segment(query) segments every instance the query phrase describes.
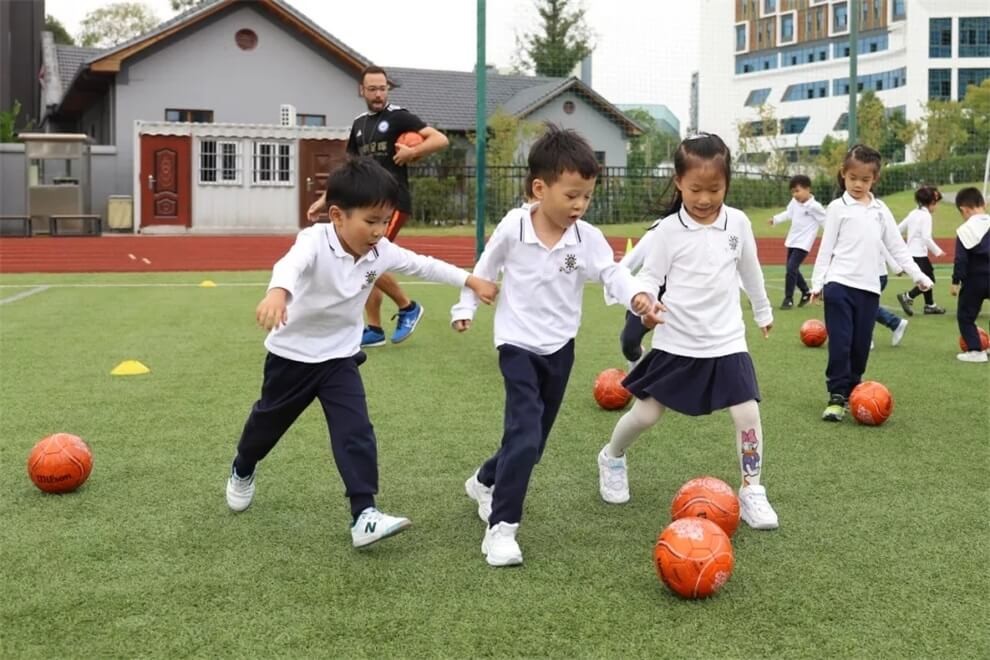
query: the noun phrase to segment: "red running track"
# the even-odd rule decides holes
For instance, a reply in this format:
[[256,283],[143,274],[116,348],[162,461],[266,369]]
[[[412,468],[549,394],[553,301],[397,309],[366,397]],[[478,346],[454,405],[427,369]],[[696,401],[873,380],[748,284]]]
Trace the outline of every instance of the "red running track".
[[[98,237],[58,237],[0,238],[0,273],[67,273],[267,270],[288,250],[294,240],[294,236],[176,236],[109,235]],[[397,244],[414,251],[439,258],[463,267],[470,267],[474,262],[474,237],[399,237]],[[757,239],[761,263],[765,265],[783,265],[786,260],[786,250],[780,238]],[[938,263],[952,263],[955,239],[936,239],[947,254],[939,259]],[[623,254],[627,238],[609,238],[618,258]],[[808,260],[814,259],[814,249]]]

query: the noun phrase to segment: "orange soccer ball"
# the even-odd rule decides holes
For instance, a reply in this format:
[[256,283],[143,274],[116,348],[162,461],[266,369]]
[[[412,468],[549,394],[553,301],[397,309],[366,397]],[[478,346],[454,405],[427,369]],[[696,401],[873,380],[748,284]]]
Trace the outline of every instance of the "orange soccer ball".
[[616,368],[611,368],[603,371],[597,376],[594,385],[594,397],[599,406],[606,410],[618,410],[624,408],[632,397],[631,393],[623,387],[622,382],[626,375],[624,371]]
[[654,560],[659,578],[674,592],[683,598],[705,598],[719,590],[730,578],[734,565],[734,556],[729,536],[714,522],[702,518],[688,517],[673,521],[660,535],[654,549]]
[[[990,349],[990,335],[982,328],[977,328],[979,336],[981,348],[979,349],[985,351]],[[964,338],[960,335],[959,342],[960,350],[965,351],[969,350]]]
[[408,131],[398,136],[396,143],[412,148],[424,143],[424,138],[419,133],[412,131]]
[[740,519],[740,507],[738,498],[734,490],[725,482],[715,477],[706,476],[689,480],[676,492],[671,505],[671,516],[673,520],[689,517],[696,517],[706,519],[716,523],[730,538],[738,527]]
[[40,440],[32,450],[27,461],[27,471],[32,481],[40,490],[50,493],[64,493],[73,491],[84,483],[92,470],[93,457],[89,446],[79,437],[66,433],[57,433]]
[[887,388],[883,384],[873,381],[863,381],[853,389],[849,398],[850,411],[858,422],[865,425],[876,426],[883,424],[889,417],[893,411],[894,403],[892,396]]
[[816,347],[820,346],[826,342],[828,335],[826,327],[822,321],[815,319],[809,319],[802,324],[800,328],[800,339],[805,346],[812,347]]

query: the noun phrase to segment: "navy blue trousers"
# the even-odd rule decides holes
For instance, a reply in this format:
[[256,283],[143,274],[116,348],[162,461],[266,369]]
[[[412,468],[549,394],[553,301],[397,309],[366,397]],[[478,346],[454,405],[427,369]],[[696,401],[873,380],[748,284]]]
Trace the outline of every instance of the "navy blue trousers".
[[641,343],[646,334],[651,331],[643,325],[641,317],[627,310],[625,314],[625,323],[620,334],[620,346],[623,354],[627,361],[634,362],[641,358],[643,351]]
[[990,278],[975,278],[968,278],[961,286],[958,297],[957,320],[960,332],[966,343],[969,351],[981,350],[981,344],[976,324],[976,320],[981,310],[983,301],[990,298]]
[[828,393],[848,397],[852,389],[861,382],[869,358],[873,327],[876,321],[880,297],[874,293],[833,282],[825,285],[823,290],[825,323],[828,331],[828,361],[826,372]]
[[374,505],[374,496],[378,490],[377,448],[373,427],[369,419],[364,388],[358,369],[364,357],[363,353],[347,358],[329,360],[321,363],[301,363],[269,353],[265,360],[261,398],[255,403],[245,424],[238,444],[235,468],[239,476],[252,474],[256,464],[265,458],[296,419],[317,398],[323,408],[330,436],[330,443],[336,466],[345,485],[345,494],[350,500],[352,515],[356,516],[364,509]]
[[492,527],[500,522],[517,523],[521,520],[524,501],[533,469],[541,457],[564,395],[574,359],[574,339],[551,355],[538,355],[518,347],[505,344],[499,347],[499,366],[503,376],[506,395],[504,418],[504,431],[499,450],[480,467],[478,478],[481,483],[494,487],[492,510],[489,523]]
[[808,252],[799,248],[788,247],[785,280],[785,287],[784,300],[793,300],[795,287],[799,289],[803,295],[808,293],[809,289],[807,284],[800,270],[801,265],[808,254]]

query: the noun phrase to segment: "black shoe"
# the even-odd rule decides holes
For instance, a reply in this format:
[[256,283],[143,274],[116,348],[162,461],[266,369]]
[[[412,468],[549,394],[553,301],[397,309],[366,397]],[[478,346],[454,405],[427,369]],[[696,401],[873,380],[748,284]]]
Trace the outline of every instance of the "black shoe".
[[811,296],[810,292],[806,292],[802,294],[800,299],[798,303],[798,307],[803,307],[807,305],[811,300]]
[[792,309],[794,305],[793,300],[789,299],[785,299],[782,303],[780,307],[781,310],[788,310]]
[[909,316],[913,316],[913,301],[907,293],[900,293],[902,294],[897,294],[896,298],[900,304],[905,314]]
[[934,305],[925,305],[924,310],[924,314],[928,315],[929,314],[939,315],[947,313],[945,309],[933,304]]

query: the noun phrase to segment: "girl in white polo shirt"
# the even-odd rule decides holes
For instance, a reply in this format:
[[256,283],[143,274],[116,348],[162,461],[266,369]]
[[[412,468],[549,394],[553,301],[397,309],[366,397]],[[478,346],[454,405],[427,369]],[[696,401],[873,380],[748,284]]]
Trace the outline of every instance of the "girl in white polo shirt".
[[653,293],[665,284],[660,321],[653,332],[652,347],[622,383],[636,398],[632,407],[617,423],[609,442],[599,454],[600,495],[606,502],[620,504],[629,500],[625,452],[638,436],[658,422],[667,408],[696,417],[727,408],[733,421],[741,474],[740,492],[741,516],[754,529],[775,529],[779,522],[761,483],[763,436],[758,405],[760,398],[754,367],[747,348],[740,296],[740,282],[751,302],[756,323],[767,338],[773,319],[750,221],[742,211],[723,204],[730,183],[731,153],[717,135],[702,134],[682,141],[674,155],[676,191],[668,214],[653,231],[658,234],[637,278]]
[[265,341],[266,355],[260,399],[254,404],[242,431],[227,484],[226,498],[229,508],[237,513],[248,508],[255,494],[256,468],[297,418],[316,398],[320,401],[330,433],[330,446],[352,510],[351,534],[353,547],[363,547],[408,528],[409,519],[382,513],[375,507],[378,479],[376,438],[368,414],[364,388],[358,369],[365,356],[360,350],[363,329],[362,312],[377,279],[389,270],[455,286],[467,286],[489,304],[497,293],[496,286],[442,261],[419,255],[394,245],[384,236],[399,199],[399,183],[380,165],[368,158],[349,161],[329,174],[325,199],[331,223],[318,223],[299,232],[292,249],[275,264],[267,293],[256,309],[257,323],[270,332]]
[[[932,264],[928,255],[932,252],[937,258],[945,253],[934,240],[932,232],[933,222],[933,214],[942,196],[938,189],[932,186],[923,186],[915,192],[915,200],[919,207],[910,212],[898,226],[900,233],[906,234],[907,248],[915,262],[926,276],[934,282],[935,276]],[[925,302],[924,314],[945,314],[945,309],[935,304],[933,289],[923,291],[916,287],[908,292],[898,294],[897,298],[907,315],[913,316],[913,300],[923,293]]]
[[825,323],[828,331],[828,362],[826,373],[829,402],[821,417],[827,421],[842,421],[851,390],[861,382],[869,358],[873,327],[876,320],[881,289],[881,243],[885,246],[902,271],[908,274],[921,290],[930,289],[932,282],[912,259],[887,206],[870,192],[879,177],[882,157],[875,149],[861,144],[851,148],[845,158],[837,180],[842,196],[831,202],[827,209],[825,226],[812,277],[812,296],[824,298]]

